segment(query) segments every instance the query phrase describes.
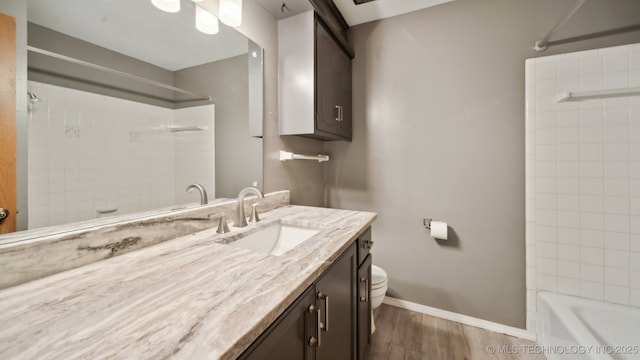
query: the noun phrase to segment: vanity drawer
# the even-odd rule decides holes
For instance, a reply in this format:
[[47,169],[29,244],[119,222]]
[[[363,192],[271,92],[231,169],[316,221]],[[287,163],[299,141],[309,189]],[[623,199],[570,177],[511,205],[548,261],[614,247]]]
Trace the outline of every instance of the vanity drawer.
[[357,240],[358,252],[358,265],[362,264],[365,259],[369,253],[373,245],[371,228],[369,227],[365,232],[361,234]]

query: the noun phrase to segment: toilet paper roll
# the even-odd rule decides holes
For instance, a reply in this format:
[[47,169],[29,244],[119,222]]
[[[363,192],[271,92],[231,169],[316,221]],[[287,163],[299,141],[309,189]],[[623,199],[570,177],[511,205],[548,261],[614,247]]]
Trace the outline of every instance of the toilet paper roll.
[[448,234],[448,227],[446,222],[436,221],[431,221],[430,225],[431,231],[431,236],[436,239],[445,240],[447,240]]

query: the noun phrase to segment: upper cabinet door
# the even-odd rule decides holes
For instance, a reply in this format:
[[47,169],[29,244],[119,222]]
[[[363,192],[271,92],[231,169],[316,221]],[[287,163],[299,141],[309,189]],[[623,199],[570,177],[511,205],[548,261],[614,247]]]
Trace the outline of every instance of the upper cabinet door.
[[279,81],[279,135],[298,135],[323,140],[352,140],[351,50],[342,42],[338,40],[319,14],[311,10],[278,21],[278,46],[279,66],[278,71]]
[[351,67],[351,59],[333,37],[330,32],[320,20],[316,19],[315,29],[316,33],[316,105],[316,117],[315,126],[318,133],[329,138],[351,140],[352,134]]

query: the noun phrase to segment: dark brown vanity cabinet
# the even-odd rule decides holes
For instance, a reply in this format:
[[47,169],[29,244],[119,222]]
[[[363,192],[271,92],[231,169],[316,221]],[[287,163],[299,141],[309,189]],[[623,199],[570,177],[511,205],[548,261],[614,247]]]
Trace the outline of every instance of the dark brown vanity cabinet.
[[363,359],[370,345],[371,313],[370,293],[371,263],[371,256],[366,256],[364,261],[359,261],[360,252],[359,245],[364,244],[366,239],[370,239],[371,234],[369,229],[340,256],[251,346],[241,355],[239,359],[316,360],[348,360]]
[[370,250],[373,244],[370,227],[357,239],[358,253],[358,266],[357,279],[358,283],[357,298],[357,343],[358,351],[357,356],[358,360],[363,360],[366,356],[371,344],[371,313],[372,309],[371,294],[371,279],[372,255],[370,255]]
[[311,286],[249,347],[238,359],[264,359],[283,360],[314,359],[314,354],[315,348],[309,346],[310,337],[314,334],[312,323],[316,320],[315,295],[314,286]]
[[279,61],[279,135],[299,135],[324,140],[352,140],[352,90],[351,67],[352,51],[346,49],[343,41],[337,41],[338,37],[315,11],[308,11],[278,21]]

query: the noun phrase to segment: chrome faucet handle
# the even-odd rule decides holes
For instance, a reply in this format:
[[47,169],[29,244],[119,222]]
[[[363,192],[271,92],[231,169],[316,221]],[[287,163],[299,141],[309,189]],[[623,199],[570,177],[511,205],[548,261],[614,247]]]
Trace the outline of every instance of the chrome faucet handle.
[[222,234],[230,232],[230,231],[226,218],[227,217],[223,214],[222,214],[219,219],[219,223],[216,231],[218,234]]
[[250,223],[256,223],[260,221],[257,210],[258,203],[254,203],[256,204],[252,204],[252,208],[250,217],[248,221]]

